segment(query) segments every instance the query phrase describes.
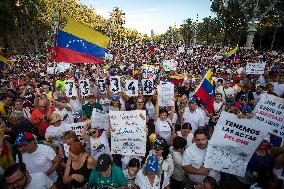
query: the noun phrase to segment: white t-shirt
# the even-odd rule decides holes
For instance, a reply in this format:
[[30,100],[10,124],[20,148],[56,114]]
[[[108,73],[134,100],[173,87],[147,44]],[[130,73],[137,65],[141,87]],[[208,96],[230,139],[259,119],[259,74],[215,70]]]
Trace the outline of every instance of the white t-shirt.
[[74,99],[76,100],[70,99],[68,104],[71,108],[73,114],[74,113],[78,111],[82,110],[82,104],[78,98]]
[[149,117],[150,119],[154,119],[155,113],[155,107],[152,102],[149,103],[148,101],[145,106],[148,111]]
[[30,174],[31,178],[31,182],[30,183],[25,189],[48,189],[54,184],[52,180],[46,175],[44,173],[38,172],[39,173],[34,173]]
[[231,87],[227,87],[229,88],[224,88],[224,100],[226,97],[233,96],[234,96],[235,93],[233,88]]
[[[147,176],[143,174],[143,173],[142,169],[138,171],[135,181],[135,184],[141,189],[160,189],[160,184],[161,176],[157,176],[156,174],[153,185],[153,187],[150,183]],[[168,173],[164,172],[164,182],[163,180],[162,188],[164,188],[170,184],[170,177],[166,174]]]
[[64,117],[64,122],[67,123],[74,123],[74,119],[72,115],[72,112],[65,109],[65,108],[61,110],[60,110],[57,108],[56,107],[54,113],[56,113]]
[[278,82],[274,82],[273,85],[274,85],[274,89],[275,93],[279,96],[282,96],[284,92],[284,83],[280,84]]
[[185,173],[181,165],[182,159],[182,154],[180,152],[176,152],[171,149],[171,153],[173,158],[174,168],[173,175],[172,173],[172,178],[173,178],[179,181],[183,181],[185,177]]
[[157,132],[160,136],[168,141],[171,139],[171,127],[169,123],[170,123],[170,120],[168,119],[164,121],[160,120],[160,118],[158,118],[155,123],[156,134]]
[[217,103],[215,100],[213,106],[214,104],[214,110],[215,112],[219,112],[221,110],[221,106],[224,104],[221,102]]
[[57,127],[53,126],[54,125],[49,125],[49,126],[46,130],[45,137],[46,141],[49,137],[52,137],[52,143],[55,145],[62,145],[63,143],[63,138],[62,138],[65,131],[66,133],[66,129],[64,125],[64,124],[61,123],[61,125]]
[[101,98],[99,101],[99,102],[102,106],[104,112],[108,112],[109,111],[109,107],[111,100],[108,98]]
[[195,108],[197,109],[193,112],[190,112],[189,107],[185,107],[184,113],[183,118],[184,116],[184,123],[190,123],[192,127],[192,131],[193,133],[197,130],[199,126],[202,127],[200,126],[205,126],[204,119],[205,119],[203,113],[199,110],[201,109]]
[[[182,162],[182,166],[190,165],[195,168],[198,169],[204,164],[205,156],[207,149],[208,148],[202,149],[198,148],[196,145],[196,143],[193,143],[193,144],[186,148],[186,149],[183,155]],[[204,175],[192,174],[188,174],[190,179],[194,182],[196,183],[200,183],[203,182],[203,181],[206,176]],[[218,171],[210,170],[209,175],[216,179],[216,181],[219,181],[220,179],[220,174]]]
[[90,137],[91,154],[94,158],[96,161],[100,155],[106,153],[104,154],[109,154],[110,156],[110,149],[108,139],[105,133],[104,131],[101,136],[98,138]]
[[[28,154],[30,153],[26,153],[22,154],[22,159],[24,164],[25,162],[27,170],[31,175],[31,173],[35,173],[40,172],[44,173],[49,170],[52,165],[52,162],[56,156],[56,154],[54,150],[50,147],[46,145],[42,144],[37,144],[38,146],[35,152]],[[55,183],[57,180],[58,176],[55,170],[54,172],[49,175],[49,178]],[[17,162],[19,162],[18,157],[17,155]]]
[[[193,138],[194,134],[191,132],[189,133],[188,134],[186,139],[187,141],[187,146],[186,147],[190,146],[192,143]],[[177,131],[177,135],[181,137],[183,137],[181,133],[181,131]]]

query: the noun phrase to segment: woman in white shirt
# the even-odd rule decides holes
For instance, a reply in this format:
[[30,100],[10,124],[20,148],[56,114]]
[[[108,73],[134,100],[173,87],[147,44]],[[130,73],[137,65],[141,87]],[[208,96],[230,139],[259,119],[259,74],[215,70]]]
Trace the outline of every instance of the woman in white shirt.
[[51,143],[56,146],[64,145],[63,144],[63,135],[66,130],[66,129],[64,126],[64,124],[62,124],[63,116],[60,115],[56,113],[53,113],[50,117],[50,124],[48,128],[46,130],[45,137],[46,141]]
[[182,126],[180,131],[177,131],[177,132],[173,134],[173,139],[177,136],[184,137],[182,138],[186,139],[187,143],[186,147],[190,146],[193,142],[193,137],[192,128],[190,123],[184,123]]

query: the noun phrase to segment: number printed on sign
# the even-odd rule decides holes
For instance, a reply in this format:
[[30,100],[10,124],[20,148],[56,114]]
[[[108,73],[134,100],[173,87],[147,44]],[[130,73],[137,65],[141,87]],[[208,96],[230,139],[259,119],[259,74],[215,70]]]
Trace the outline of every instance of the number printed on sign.
[[121,92],[120,79],[120,77],[118,76],[114,76],[110,77],[110,83],[111,87],[110,88],[111,92],[115,94],[119,92]]
[[126,80],[126,94],[129,96],[138,96],[138,80]]
[[154,89],[153,83],[153,79],[143,79],[142,82],[143,95],[153,95]]
[[64,86],[65,88],[65,92],[67,97],[77,96],[77,91],[76,89],[74,80],[68,80],[70,81],[66,81]]
[[89,85],[89,80],[88,79],[86,80],[81,80],[79,81],[80,85],[80,87],[81,95],[84,96],[84,97],[89,95],[90,94]]
[[99,88],[100,93],[105,94],[106,92],[106,88],[105,79],[99,79],[97,80],[98,86],[98,90]]

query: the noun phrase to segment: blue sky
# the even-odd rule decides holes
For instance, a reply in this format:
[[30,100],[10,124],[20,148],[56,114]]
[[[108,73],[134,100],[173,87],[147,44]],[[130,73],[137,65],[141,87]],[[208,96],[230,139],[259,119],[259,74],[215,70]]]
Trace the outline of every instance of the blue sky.
[[95,8],[97,13],[105,18],[109,18],[109,13],[112,11],[113,7],[117,6],[125,12],[126,23],[125,27],[137,30],[142,33],[150,34],[151,29],[154,29],[155,34],[159,34],[163,33],[167,30],[169,26],[177,25],[178,26],[183,23],[183,20],[190,18],[196,20],[196,16],[198,13],[199,21],[203,19],[202,18],[215,15],[210,11],[210,7],[211,3],[210,0],[145,0],[80,0],[80,2],[91,7]]

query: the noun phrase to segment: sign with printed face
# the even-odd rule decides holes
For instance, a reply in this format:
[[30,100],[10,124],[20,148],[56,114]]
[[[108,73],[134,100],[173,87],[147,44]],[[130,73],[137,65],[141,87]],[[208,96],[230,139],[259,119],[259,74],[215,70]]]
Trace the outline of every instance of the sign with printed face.
[[153,79],[143,79],[142,82],[142,87],[143,95],[153,95],[154,91],[154,84]]
[[73,80],[69,80],[65,81],[65,84],[64,84],[66,96],[69,98],[73,96],[77,96],[76,97],[78,96],[77,90],[75,85],[75,81]]
[[106,86],[105,79],[98,79],[97,81],[98,85],[98,89],[101,94],[105,94],[106,92]]
[[111,154],[133,155],[144,156],[146,152],[146,134],[145,130],[146,122],[146,110],[135,110],[133,111],[110,111],[110,119],[111,127],[115,130],[111,134]]
[[174,95],[174,84],[173,84],[169,82],[164,82],[166,83],[161,82],[160,85],[157,86],[158,98],[158,106],[174,106],[174,99],[173,101]]
[[269,94],[263,93],[261,97],[254,110],[255,114],[255,120],[259,121],[260,123],[261,124],[267,127],[269,132],[280,137],[284,138],[284,99]]
[[215,127],[213,135],[208,144],[207,151],[205,157],[204,167],[223,172],[239,176],[245,176],[247,165],[253,154],[258,146],[261,142],[267,135],[267,131],[265,127],[261,126],[252,119],[239,119],[236,115],[223,111]]
[[126,80],[126,88],[125,86],[126,90],[126,95],[129,96],[138,96],[138,80]]
[[263,74],[265,69],[266,63],[264,62],[260,63],[247,63],[246,68],[246,73],[249,74]]
[[89,86],[90,88],[89,79],[85,79],[87,80],[79,80],[81,95],[81,96],[86,97],[84,96],[89,96],[90,95],[90,91]]
[[114,93],[115,94],[119,92],[121,92],[121,90],[120,77],[118,76],[111,76],[110,79],[110,92]]

